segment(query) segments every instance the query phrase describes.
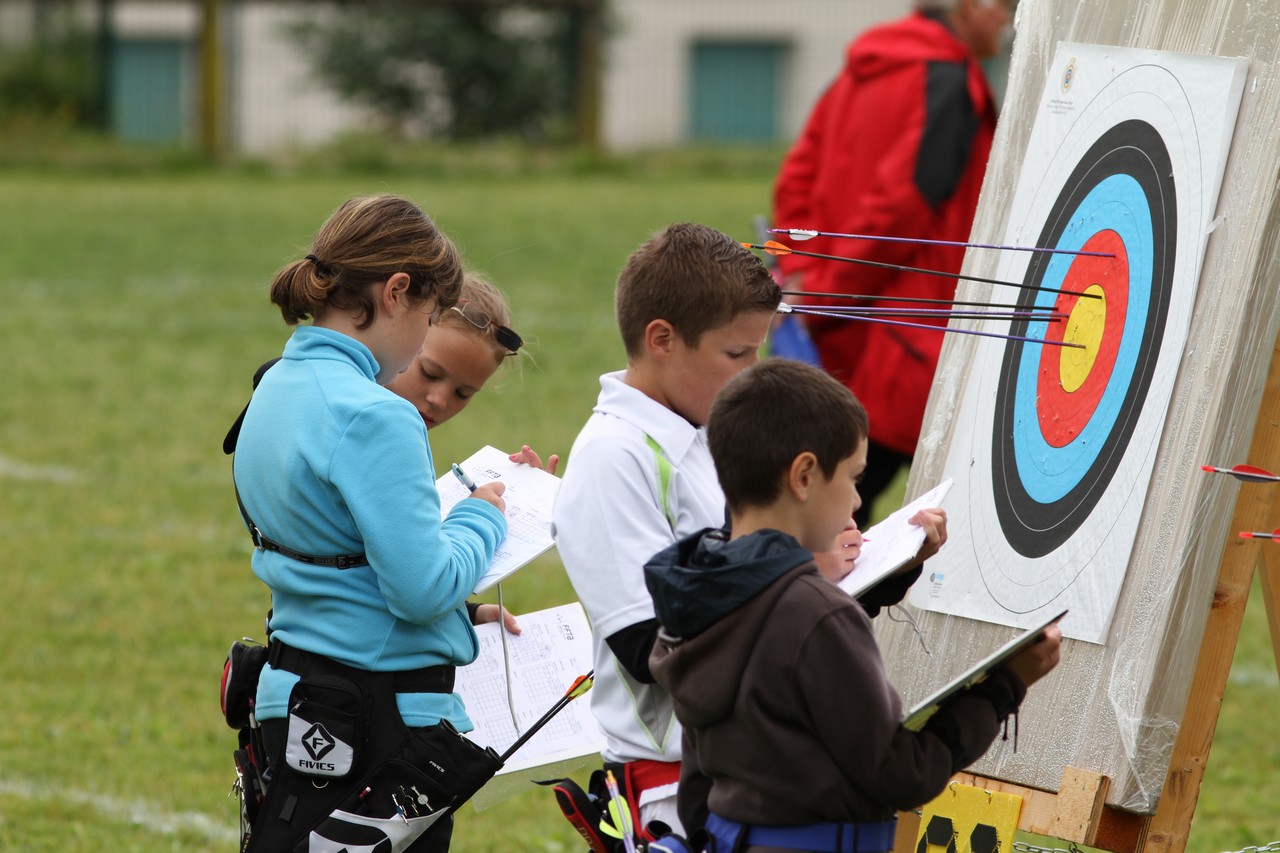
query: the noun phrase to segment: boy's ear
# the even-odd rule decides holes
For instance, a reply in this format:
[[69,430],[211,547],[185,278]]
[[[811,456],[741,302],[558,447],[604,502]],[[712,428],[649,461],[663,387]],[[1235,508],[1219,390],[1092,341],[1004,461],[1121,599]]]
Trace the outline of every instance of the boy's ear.
[[644,332],[644,342],[645,350],[649,356],[659,361],[664,361],[670,357],[676,336],[676,332],[670,322],[662,319],[654,319],[646,326]]
[[789,467],[787,474],[786,488],[799,503],[807,500],[808,494],[814,483],[814,478],[821,475],[816,455],[808,450],[796,456]]

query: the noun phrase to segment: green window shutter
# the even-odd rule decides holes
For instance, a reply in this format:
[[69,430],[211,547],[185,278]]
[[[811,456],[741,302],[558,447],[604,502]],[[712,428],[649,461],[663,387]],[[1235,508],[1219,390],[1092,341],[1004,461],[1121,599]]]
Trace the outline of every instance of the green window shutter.
[[779,133],[779,114],[785,46],[779,43],[757,42],[740,43],[715,41],[695,43],[693,47],[689,131],[691,139],[699,141],[763,142],[777,140]]

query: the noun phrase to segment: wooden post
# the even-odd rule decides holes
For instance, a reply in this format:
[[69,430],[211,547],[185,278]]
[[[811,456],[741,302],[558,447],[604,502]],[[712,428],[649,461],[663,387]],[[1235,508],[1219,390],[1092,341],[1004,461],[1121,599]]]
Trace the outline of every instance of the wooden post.
[[98,84],[95,94],[94,113],[95,125],[103,132],[112,131],[112,87],[114,27],[114,10],[115,0],[97,0],[96,6],[95,47],[95,63],[98,76]]
[[598,151],[602,145],[601,114],[603,67],[604,17],[603,0],[584,0],[572,13],[575,17],[575,61],[576,78],[574,84],[575,120],[577,142],[592,151]]
[[[1175,743],[1166,781],[1155,813],[1150,820],[1143,850],[1152,853],[1184,851],[1242,621],[1260,548],[1274,547],[1270,542],[1237,538],[1236,531],[1272,529],[1277,525],[1272,511],[1277,486],[1241,483],[1228,539],[1220,565],[1218,582],[1191,686],[1187,708]],[[1272,358],[1255,425],[1247,462],[1273,471],[1280,459],[1280,340],[1273,342]]]
[[199,128],[201,149],[208,159],[216,161],[223,157],[225,137],[223,122],[222,84],[223,68],[221,45],[221,0],[201,0],[201,24],[199,38],[200,70],[200,100],[199,107],[200,123]]

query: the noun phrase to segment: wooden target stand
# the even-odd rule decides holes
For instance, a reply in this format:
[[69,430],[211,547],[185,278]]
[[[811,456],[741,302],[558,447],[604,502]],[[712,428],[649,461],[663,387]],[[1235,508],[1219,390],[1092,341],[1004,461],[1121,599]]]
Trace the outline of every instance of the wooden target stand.
[[[1280,673],[1280,558],[1280,542],[1235,538],[1236,531],[1272,530],[1278,527],[1276,494],[1280,484],[1242,484],[1237,493],[1228,542],[1223,549],[1214,595],[1190,688],[1187,706],[1174,746],[1163,789],[1154,815],[1142,815],[1124,811],[1105,804],[1109,779],[1086,769],[1066,767],[1056,793],[959,772],[952,779],[962,785],[1016,795],[1024,800],[1017,827],[1024,831],[1116,853],[1180,853],[1185,850],[1256,566],[1261,568],[1261,588],[1268,618],[1275,662]],[[1273,471],[1280,469],[1280,341],[1276,340],[1246,462]],[[893,853],[916,853],[920,818],[914,812],[900,812]]]

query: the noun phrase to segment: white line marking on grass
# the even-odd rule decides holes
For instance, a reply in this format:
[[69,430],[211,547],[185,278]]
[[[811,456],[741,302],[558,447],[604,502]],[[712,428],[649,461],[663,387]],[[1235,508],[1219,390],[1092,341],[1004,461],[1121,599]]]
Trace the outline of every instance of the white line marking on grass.
[[0,455],[0,478],[61,483],[70,483],[79,478],[74,470],[59,466],[39,465],[33,465],[17,461]]
[[1280,678],[1274,668],[1263,666],[1243,666],[1231,669],[1229,680],[1231,684],[1267,689],[1275,689],[1280,688]]
[[50,785],[0,778],[0,796],[9,796],[38,801],[53,801],[88,806],[113,819],[143,827],[158,834],[172,835],[182,831],[193,833],[213,842],[235,844],[239,838],[238,822],[234,801],[228,801],[228,818],[216,819],[200,812],[170,812],[153,803],[95,794],[85,791]]

